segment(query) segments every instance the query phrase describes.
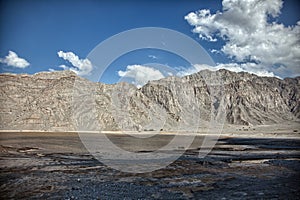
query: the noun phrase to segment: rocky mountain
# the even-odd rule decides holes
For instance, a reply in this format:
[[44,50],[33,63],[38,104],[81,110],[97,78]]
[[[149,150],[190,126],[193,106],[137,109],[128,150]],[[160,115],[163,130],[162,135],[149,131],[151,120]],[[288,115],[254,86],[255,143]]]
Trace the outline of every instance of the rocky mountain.
[[80,77],[71,71],[51,72],[44,72],[33,75],[21,74],[0,74],[0,129],[45,130],[57,131],[76,130],[186,130],[192,130],[202,127],[207,126],[210,121],[215,120],[221,123],[248,125],[282,123],[288,121],[300,121],[300,77],[282,79],[267,77],[260,77],[244,72],[236,73],[225,70],[221,70],[214,72],[205,70],[194,74],[180,78],[176,77],[169,77],[159,80],[149,82],[139,89],[129,83],[120,83],[111,85],[100,83],[94,83]]

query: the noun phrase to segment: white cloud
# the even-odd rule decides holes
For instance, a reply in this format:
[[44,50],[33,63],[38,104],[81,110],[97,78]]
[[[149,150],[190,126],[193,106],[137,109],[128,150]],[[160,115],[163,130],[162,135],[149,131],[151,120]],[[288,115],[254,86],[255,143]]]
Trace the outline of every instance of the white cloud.
[[148,55],[148,57],[154,59],[158,59],[158,57],[154,55]]
[[268,71],[264,69],[264,67],[258,64],[252,63],[244,63],[240,64],[236,63],[228,63],[226,64],[219,64],[216,66],[211,66],[203,64],[196,64],[192,67],[184,70],[179,71],[177,75],[180,76],[184,76],[192,74],[198,72],[202,70],[206,70],[207,69],[212,71],[216,71],[222,69],[224,69],[235,72],[246,72],[260,76],[271,77],[276,77],[273,72]]
[[220,51],[215,49],[211,49],[210,52],[212,53],[216,53],[216,54],[220,53]]
[[0,62],[6,64],[6,65],[18,68],[25,68],[29,66],[30,64],[29,62],[22,58],[18,57],[18,56],[15,52],[11,51],[9,51],[9,54],[4,58],[0,58]]
[[60,65],[59,67],[64,69],[65,70],[70,70],[81,76],[85,75],[89,75],[90,73],[93,69],[92,63],[87,59],[79,59],[79,57],[72,52],[66,52],[60,51],[57,53],[59,57],[70,62],[73,66],[74,67],[69,67],[65,65]]
[[[249,0],[245,1],[237,0],[222,0],[223,10],[211,15],[210,10],[200,10],[196,12],[189,13],[185,18],[190,25],[194,26],[193,32],[199,34],[199,38],[211,41],[216,41],[221,38],[225,43],[220,50],[228,56],[238,62],[254,62],[265,66],[267,71],[271,71],[281,76],[289,76],[300,73],[300,21],[293,26],[286,26],[275,21],[278,16],[283,5],[282,0]],[[284,70],[273,66],[280,66],[281,64]]]
[[136,85],[138,87],[140,87],[144,85],[149,81],[153,80],[157,80],[166,77],[157,69],[155,69],[151,67],[139,65],[128,65],[125,71],[118,71],[118,74],[120,77],[129,78],[133,80],[132,83]]

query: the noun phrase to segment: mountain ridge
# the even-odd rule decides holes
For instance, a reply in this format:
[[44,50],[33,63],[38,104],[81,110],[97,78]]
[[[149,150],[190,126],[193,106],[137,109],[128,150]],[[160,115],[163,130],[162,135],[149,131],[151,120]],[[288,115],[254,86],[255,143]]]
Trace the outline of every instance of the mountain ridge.
[[224,123],[244,125],[254,125],[280,123],[287,121],[300,121],[300,77],[280,79],[273,77],[261,77],[244,72],[237,73],[222,69],[217,71],[204,70],[194,74],[182,77],[169,77],[149,82],[139,89],[128,83],[107,84],[91,82],[78,76],[73,72],[69,71],[49,72],[43,72],[32,75],[24,74],[0,74],[1,86],[0,129],[57,130],[76,130],[80,129],[99,130],[195,130],[204,126],[214,117],[219,116],[218,109],[224,105]]

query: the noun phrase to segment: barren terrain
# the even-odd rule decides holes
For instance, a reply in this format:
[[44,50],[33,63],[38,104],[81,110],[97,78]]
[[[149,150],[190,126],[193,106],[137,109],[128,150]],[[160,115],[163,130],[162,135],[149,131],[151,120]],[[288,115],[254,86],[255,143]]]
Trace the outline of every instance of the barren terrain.
[[[242,131],[243,127],[227,129],[233,133],[223,133],[214,149],[204,158],[198,158],[198,151],[204,136],[200,134],[196,138],[191,146],[178,160],[166,167],[153,172],[138,174],[120,172],[104,165],[90,155],[81,142],[77,132],[8,132],[2,131],[0,135],[1,151],[0,155],[1,163],[0,171],[1,183],[0,189],[2,199],[128,199],[299,199],[299,187],[300,179],[299,175],[300,159],[299,151],[300,145],[299,130],[281,130],[269,127],[270,132],[266,131],[267,127],[259,127],[254,130]],[[147,145],[142,142],[136,142],[136,138],[127,136],[113,131],[107,135],[115,144],[129,151],[145,152],[169,142],[174,135],[171,133],[161,134],[147,140]],[[233,130],[240,133],[235,134]]]

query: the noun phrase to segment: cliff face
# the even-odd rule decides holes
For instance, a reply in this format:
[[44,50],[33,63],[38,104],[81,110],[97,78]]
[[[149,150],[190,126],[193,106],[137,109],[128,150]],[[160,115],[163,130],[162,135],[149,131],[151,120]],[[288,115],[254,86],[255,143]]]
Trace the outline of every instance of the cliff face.
[[70,71],[54,72],[44,72],[33,75],[0,74],[0,129],[30,129],[62,131],[82,129],[95,130],[140,130],[163,129],[186,130],[203,125],[213,117],[220,115],[217,111],[220,106],[224,107],[224,118],[226,123],[248,125],[280,123],[286,121],[300,120],[300,77],[281,80],[276,78],[260,77],[246,73],[236,73],[224,70],[213,72],[205,70],[182,78],[172,77],[150,82],[140,89],[130,84],[122,83],[111,85],[90,82],[77,76]]
[[[193,99],[199,106],[200,116],[205,120],[209,120],[209,114],[214,103],[212,97],[212,92],[221,92],[219,101],[223,101],[223,104],[226,108],[226,122],[233,124],[249,125],[278,123],[285,121],[299,119],[300,111],[299,107],[300,103],[300,77],[281,80],[276,78],[264,77],[260,77],[247,73],[236,73],[225,70],[220,70],[216,72],[211,72],[206,70],[181,78],[174,78],[171,81],[170,78],[149,83],[141,89],[145,95],[154,101],[164,105],[166,109],[171,111],[171,113],[176,113],[182,105],[178,103],[171,104],[178,100],[178,96],[172,95],[178,90],[185,93],[189,93],[183,101]],[[221,85],[216,87],[211,86],[215,82]],[[168,79],[170,83],[166,83]],[[213,79],[219,79],[216,81]]]
[[73,126],[71,122],[70,102],[72,97],[72,91],[73,83],[76,77],[75,75],[66,72],[56,73],[41,73],[33,76],[27,75],[0,74],[1,86],[0,88],[1,92],[1,96],[0,111],[1,109],[0,119],[1,129],[36,129],[47,130],[54,129],[57,127],[69,127],[73,130]]

